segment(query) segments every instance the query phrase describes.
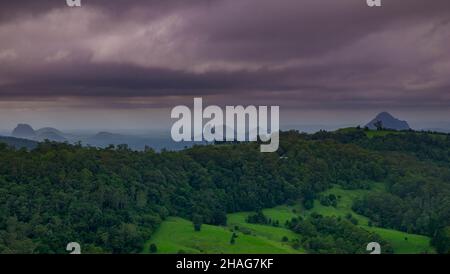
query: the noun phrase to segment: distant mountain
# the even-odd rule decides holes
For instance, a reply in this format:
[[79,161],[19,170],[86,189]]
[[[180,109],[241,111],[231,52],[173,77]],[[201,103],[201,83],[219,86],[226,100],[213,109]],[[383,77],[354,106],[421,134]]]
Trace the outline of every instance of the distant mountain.
[[52,133],[62,136],[64,136],[64,133],[57,129],[50,127],[46,127],[39,129],[35,131],[37,135],[41,134],[45,134]]
[[32,140],[42,141],[47,140],[61,142],[67,141],[66,140],[65,136],[64,138],[64,133],[54,128],[48,127],[35,130],[29,125],[27,124],[18,124],[12,133],[12,136],[18,138],[22,138]]
[[35,131],[37,135],[36,138],[37,140],[42,141],[47,140],[59,142],[63,142],[67,140],[66,139],[64,136],[64,133],[54,128],[48,127],[44,128],[42,128]]
[[378,114],[375,118],[366,125],[369,129],[376,129],[380,126],[385,129],[400,130],[408,130],[411,128],[410,127],[406,121],[400,120],[392,116],[389,112],[383,112]]
[[[7,137],[1,137],[0,142],[4,141],[4,142],[17,147],[26,147],[31,148],[36,146],[38,141],[39,142],[46,140],[58,142],[65,142],[74,143],[81,142],[82,145],[87,145],[97,147],[106,147],[112,144],[113,145],[127,144],[131,150],[144,150],[147,146],[159,151],[164,148],[171,150],[179,150],[197,144],[203,144],[206,142],[177,142],[173,141],[169,133],[163,132],[141,135],[120,134],[103,131],[96,134],[90,133],[66,133],[51,127],[47,127],[35,130],[29,124],[20,124],[12,131],[12,136],[17,137],[6,140]],[[31,141],[25,145],[19,143],[22,141]]]
[[4,143],[8,145],[17,149],[24,148],[26,148],[30,150],[36,148],[36,147],[38,143],[34,141],[26,139],[17,138],[13,137],[0,136],[0,143]]
[[12,135],[14,137],[20,138],[33,139],[36,137],[36,133],[32,127],[30,125],[26,124],[18,124],[16,128],[13,130]]
[[120,139],[124,138],[124,136],[120,134],[118,134],[107,132],[100,132],[91,138],[96,139]]

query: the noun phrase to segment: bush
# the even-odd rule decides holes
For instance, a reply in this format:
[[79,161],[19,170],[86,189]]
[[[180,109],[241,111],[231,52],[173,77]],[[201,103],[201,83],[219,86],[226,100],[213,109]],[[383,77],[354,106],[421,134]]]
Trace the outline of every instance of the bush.
[[157,248],[156,244],[153,243],[151,244],[149,250],[150,248],[150,253],[156,253],[157,252]]
[[230,244],[235,244],[235,239],[238,237],[236,233],[233,233],[230,240]]
[[194,230],[198,232],[202,230],[201,229],[202,224],[200,223],[194,223]]

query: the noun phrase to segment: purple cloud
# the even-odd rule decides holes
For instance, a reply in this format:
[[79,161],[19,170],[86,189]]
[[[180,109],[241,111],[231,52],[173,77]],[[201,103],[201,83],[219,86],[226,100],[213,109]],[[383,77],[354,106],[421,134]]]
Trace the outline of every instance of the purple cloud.
[[290,108],[377,108],[385,106],[401,108],[448,109],[449,104],[450,42],[450,2],[446,0],[384,1],[383,8],[368,8],[363,0],[264,0],[126,1],[84,0],[82,8],[68,9],[62,1],[9,1],[0,5],[0,101],[72,98],[76,101],[82,98],[101,101],[103,106],[117,107],[117,97],[128,101],[120,106],[130,108],[143,106],[132,98],[143,98],[163,106],[171,106],[173,97],[191,102],[193,96],[210,97],[212,101],[223,102],[275,103]]

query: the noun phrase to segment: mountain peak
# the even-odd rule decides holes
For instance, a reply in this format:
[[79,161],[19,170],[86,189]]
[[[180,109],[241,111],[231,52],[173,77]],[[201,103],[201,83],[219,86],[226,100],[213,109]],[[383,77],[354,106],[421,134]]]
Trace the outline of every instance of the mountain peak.
[[410,127],[406,121],[400,120],[396,118],[388,112],[384,111],[384,112],[379,113],[375,118],[366,125],[369,129],[376,129],[381,125],[383,129],[402,130],[408,130],[411,128]]
[[35,137],[36,133],[34,130],[30,125],[26,124],[18,124],[12,133],[12,136],[22,138],[31,138]]
[[388,112],[384,111],[385,112],[380,112],[376,117],[376,118],[383,119],[396,119],[395,117]]
[[389,112],[385,111],[381,112],[376,116],[388,116],[393,117]]

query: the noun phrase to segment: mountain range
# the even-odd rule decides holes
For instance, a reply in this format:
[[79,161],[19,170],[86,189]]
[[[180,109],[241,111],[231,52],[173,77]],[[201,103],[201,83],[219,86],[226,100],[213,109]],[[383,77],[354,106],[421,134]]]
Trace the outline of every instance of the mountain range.
[[66,138],[62,135],[65,135],[60,131],[54,128],[47,127],[36,130],[33,129],[30,125],[26,124],[18,124],[16,128],[12,131],[12,136],[18,138],[31,139],[29,140],[41,141],[48,140],[53,141],[62,142],[66,141]]
[[103,132],[89,134],[87,133],[66,133],[51,127],[46,127],[35,130],[31,125],[22,123],[24,124],[18,124],[11,133],[11,137],[6,137],[0,136],[0,141],[16,147],[35,147],[38,143],[46,140],[58,142],[65,142],[74,143],[81,142],[81,144],[91,146],[104,148],[110,145],[114,145],[127,144],[130,149],[137,150],[143,150],[147,147],[150,147],[158,151],[162,149],[179,150],[201,142],[174,142],[170,136],[170,133],[156,132],[138,135],[126,134],[120,134],[102,131]]
[[[147,147],[151,147],[157,151],[163,149],[177,150],[197,144],[203,144],[206,142],[174,142],[170,136],[169,132],[150,133],[138,135],[124,134],[120,134],[103,131],[91,134],[83,133],[66,133],[51,127],[46,127],[35,130],[28,124],[18,124],[12,132],[10,137],[0,136],[0,141],[16,147],[23,147],[32,148],[36,146],[38,142],[46,140],[61,142],[67,142],[72,143],[81,142],[82,144],[97,147],[105,147],[112,145],[127,144],[130,149],[137,150],[143,150]],[[367,128],[374,130],[379,128],[395,130],[407,130],[411,129],[407,122],[396,118],[387,112],[380,112],[376,117],[366,124]],[[231,130],[226,127],[226,131]]]

